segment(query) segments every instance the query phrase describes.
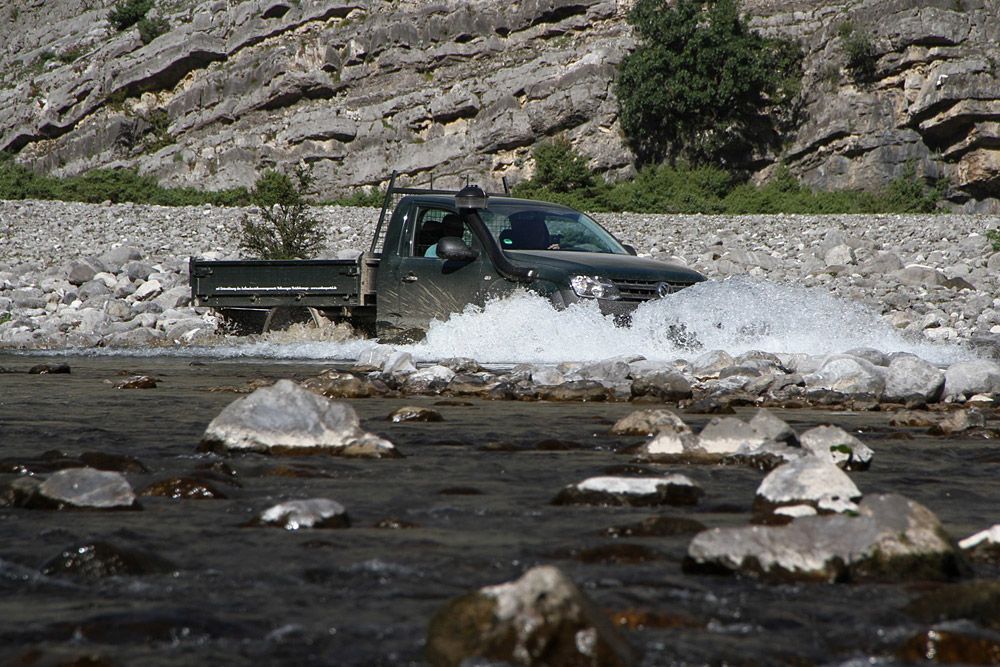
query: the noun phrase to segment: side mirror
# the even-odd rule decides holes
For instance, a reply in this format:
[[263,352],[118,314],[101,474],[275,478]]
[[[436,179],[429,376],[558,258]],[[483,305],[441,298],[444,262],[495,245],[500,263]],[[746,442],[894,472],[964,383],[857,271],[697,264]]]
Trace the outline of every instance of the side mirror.
[[623,246],[630,255],[637,256],[637,250],[631,245],[627,244],[623,244]]
[[474,260],[478,257],[479,253],[464,243],[460,238],[454,237],[444,237],[438,240],[436,252],[438,257],[447,260],[452,260],[464,262],[470,262]]

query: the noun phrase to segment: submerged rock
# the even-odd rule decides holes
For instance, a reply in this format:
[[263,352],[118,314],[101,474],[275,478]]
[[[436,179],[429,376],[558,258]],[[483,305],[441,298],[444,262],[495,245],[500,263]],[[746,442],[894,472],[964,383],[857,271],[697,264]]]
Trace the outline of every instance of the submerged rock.
[[385,388],[367,379],[360,378],[352,374],[331,369],[323,372],[319,376],[305,380],[302,386],[316,393],[331,399],[350,398],[365,398],[385,394]]
[[193,500],[206,499],[226,499],[227,495],[212,484],[203,480],[187,477],[172,477],[149,484],[140,492],[140,496],[155,497],[162,497],[174,499],[189,499]]
[[279,527],[288,530],[294,530],[314,528],[345,528],[351,525],[346,510],[340,503],[326,498],[316,498],[312,499],[289,501],[272,506],[263,512],[253,524]]
[[646,506],[667,504],[674,505],[694,505],[703,494],[703,490],[686,476],[674,474],[663,477],[646,477],[638,478],[607,476],[592,477],[562,489],[552,502],[557,505],[578,504],[616,506]]
[[826,581],[952,579],[963,571],[962,555],[946,534],[936,516],[925,507],[916,502],[895,494],[868,496],[859,504],[856,515],[804,516],[782,526],[757,526],[710,529],[695,536],[689,546],[686,567],[694,571],[737,572],[767,577]]
[[136,576],[165,573],[175,570],[176,566],[158,555],[137,549],[119,546],[105,541],[95,541],[76,544],[67,548],[41,566],[41,573],[49,576],[94,579],[112,576]]
[[625,667],[636,664],[637,659],[632,649],[617,633],[604,613],[595,607],[567,576],[553,566],[541,566],[529,570],[518,580],[485,588],[450,601],[431,620],[427,639],[426,660],[435,667],[458,667],[465,664],[500,663],[525,667],[539,665],[550,667]]
[[[974,534],[960,541],[959,545],[971,560],[991,563],[1000,565],[1000,524],[996,524],[989,528]],[[997,622],[1000,623],[1000,615]]]
[[617,435],[654,435],[664,430],[673,431],[679,433],[686,432],[690,433],[691,429],[680,417],[670,410],[666,409],[647,409],[635,411],[618,420],[611,429],[611,433]]
[[132,488],[125,477],[119,473],[84,467],[66,469],[54,473],[36,487],[33,494],[25,500],[25,506],[59,509],[73,508],[88,509],[137,509],[136,498]]
[[393,411],[387,418],[390,421],[395,423],[406,422],[437,422],[444,421],[441,413],[433,409],[417,406],[403,406]]
[[251,394],[236,400],[226,407],[208,426],[202,438],[202,446],[207,449],[231,452],[296,453],[323,453],[350,457],[389,458],[401,456],[392,443],[362,429],[357,415],[351,406],[332,401],[307,390],[290,380],[280,380],[272,386],[258,389]]

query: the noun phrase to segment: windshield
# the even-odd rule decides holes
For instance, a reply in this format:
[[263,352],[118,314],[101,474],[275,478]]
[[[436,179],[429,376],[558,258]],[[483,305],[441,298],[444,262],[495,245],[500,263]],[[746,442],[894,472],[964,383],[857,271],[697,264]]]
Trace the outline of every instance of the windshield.
[[534,202],[490,202],[487,210],[480,211],[482,219],[503,250],[550,250],[622,254],[628,254],[624,247],[595,221],[586,215],[568,208]]

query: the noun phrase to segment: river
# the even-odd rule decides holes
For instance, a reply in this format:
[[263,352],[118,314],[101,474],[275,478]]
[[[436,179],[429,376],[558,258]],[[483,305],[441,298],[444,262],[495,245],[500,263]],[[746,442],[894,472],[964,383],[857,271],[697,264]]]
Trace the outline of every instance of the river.
[[[479,587],[512,579],[534,564],[557,564],[608,614],[647,614],[645,624],[622,630],[649,666],[678,664],[891,664],[902,642],[925,627],[905,614],[903,607],[933,584],[773,584],[745,578],[685,574],[681,565],[692,534],[612,537],[607,531],[655,516],[694,520],[708,527],[746,525],[761,472],[743,467],[631,465],[621,449],[642,439],[609,436],[610,424],[637,407],[628,403],[577,403],[454,401],[438,397],[351,400],[367,428],[393,441],[406,456],[392,461],[250,455],[223,459],[197,450],[207,423],[250,382],[313,376],[331,364],[329,360],[260,358],[245,351],[241,356],[0,355],[0,458],[7,463],[32,460],[52,449],[74,456],[90,451],[136,457],[149,472],[126,474],[135,490],[171,476],[191,476],[214,464],[215,487],[227,497],[199,500],[141,497],[142,511],[103,512],[0,509],[0,657],[12,664],[30,664],[31,655],[101,656],[105,664],[420,665],[429,618],[448,600]],[[870,471],[850,473],[863,493],[901,493],[931,508],[956,540],[998,522],[1000,455],[993,441],[929,436],[924,429],[889,427],[889,414],[788,410],[775,412],[801,432],[815,424],[834,423],[858,435],[876,454]],[[656,509],[554,506],[549,503],[561,487],[594,475],[625,470],[630,474],[683,472],[703,487],[706,496],[694,507]],[[42,565],[68,547],[97,540],[154,554],[173,564],[162,574],[84,579],[41,574]],[[345,505],[353,524],[347,529],[287,531],[243,525],[277,501],[315,497],[331,498]],[[406,403],[436,408],[444,422],[391,424],[385,416]],[[148,374],[158,381],[155,389],[116,389],[113,384],[130,374]],[[30,375],[26,371],[36,363],[69,363],[71,374]],[[711,416],[680,413],[697,431]],[[0,487],[17,475],[4,471]]]

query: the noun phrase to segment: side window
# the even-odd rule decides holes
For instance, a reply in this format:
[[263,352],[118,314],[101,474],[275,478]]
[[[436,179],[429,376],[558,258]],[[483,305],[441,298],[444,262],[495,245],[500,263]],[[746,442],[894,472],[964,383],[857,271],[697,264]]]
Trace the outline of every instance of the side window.
[[438,241],[445,236],[453,236],[460,237],[468,244],[472,239],[471,231],[463,225],[460,217],[452,211],[444,209],[423,207],[418,210],[413,233],[412,256],[421,257],[435,257],[434,250]]

